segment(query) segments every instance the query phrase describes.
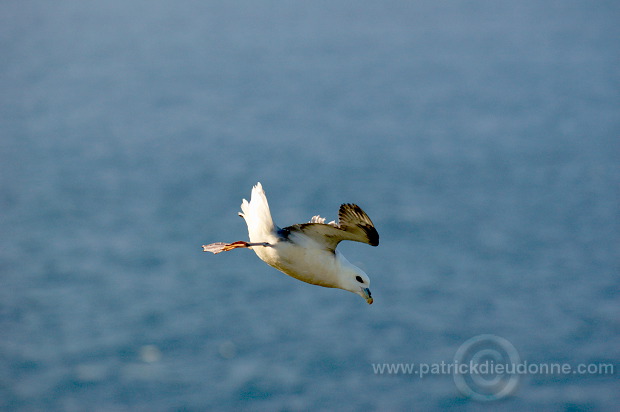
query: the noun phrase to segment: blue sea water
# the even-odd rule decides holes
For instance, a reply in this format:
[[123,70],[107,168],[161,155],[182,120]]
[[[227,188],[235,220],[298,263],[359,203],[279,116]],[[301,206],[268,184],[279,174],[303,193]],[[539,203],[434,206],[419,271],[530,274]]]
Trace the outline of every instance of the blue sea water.
[[[619,149],[620,123],[620,6],[614,1],[340,1],[67,1],[1,1],[0,7],[0,411],[338,410],[615,410],[620,403]],[[370,275],[375,302],[371,307],[353,293],[307,285],[273,270],[245,249],[214,256],[200,252],[202,243],[247,239],[245,224],[235,214],[257,180],[266,188],[276,223],[283,226],[304,221],[317,214],[333,219],[341,202],[357,203],[371,216],[382,238],[380,247],[342,243],[341,251]],[[375,374],[373,364],[450,362],[463,342],[482,333],[506,338],[528,363],[615,364],[613,375],[526,375],[509,397],[483,404],[459,392],[451,375]]]

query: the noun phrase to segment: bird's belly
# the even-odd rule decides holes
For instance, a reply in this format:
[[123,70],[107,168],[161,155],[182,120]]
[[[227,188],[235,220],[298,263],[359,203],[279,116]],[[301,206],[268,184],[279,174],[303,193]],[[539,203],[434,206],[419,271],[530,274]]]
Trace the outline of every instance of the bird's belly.
[[282,242],[273,248],[263,248],[263,250],[255,250],[258,256],[269,265],[290,276],[304,282],[325,287],[339,287],[337,280],[337,264],[335,256],[332,252],[321,249],[313,249],[303,248],[295,245]]

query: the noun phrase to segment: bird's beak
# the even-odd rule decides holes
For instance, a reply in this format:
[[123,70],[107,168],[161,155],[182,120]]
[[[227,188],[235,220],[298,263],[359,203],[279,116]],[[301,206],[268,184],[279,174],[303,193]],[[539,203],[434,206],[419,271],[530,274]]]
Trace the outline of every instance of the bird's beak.
[[362,288],[361,294],[363,298],[365,298],[368,304],[372,304],[373,302],[373,298],[371,297],[371,293],[369,288]]

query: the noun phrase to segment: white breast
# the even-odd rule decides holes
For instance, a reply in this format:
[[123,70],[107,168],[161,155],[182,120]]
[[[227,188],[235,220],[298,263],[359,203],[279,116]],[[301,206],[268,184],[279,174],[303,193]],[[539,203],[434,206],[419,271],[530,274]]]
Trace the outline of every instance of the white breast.
[[340,287],[338,275],[340,268],[340,264],[337,258],[337,255],[330,251],[321,248],[311,240],[299,239],[300,236],[296,236],[295,243],[283,240],[278,242],[272,247],[260,247],[254,248],[255,252],[264,262],[290,276],[305,282],[326,287]]

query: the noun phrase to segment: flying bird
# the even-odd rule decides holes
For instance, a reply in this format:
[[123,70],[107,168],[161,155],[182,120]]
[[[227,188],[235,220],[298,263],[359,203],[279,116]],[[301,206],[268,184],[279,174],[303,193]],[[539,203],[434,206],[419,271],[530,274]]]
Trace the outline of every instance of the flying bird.
[[290,276],[304,282],[330,288],[339,288],[359,295],[370,304],[374,302],[369,288],[370,280],[366,273],[348,261],[336,248],[341,241],[348,240],[366,243],[376,247],[379,243],[379,235],[368,215],[358,205],[346,203],[340,206],[337,222],[325,223],[325,218],[315,216],[308,222],[280,228],[274,224],[264,190],[260,182],[253,187],[250,202],[243,198],[239,215],[244,218],[248,228],[250,242],[238,241],[231,243],[219,242],[201,246],[205,252],[219,253],[237,248],[248,248],[254,250],[258,257],[269,265]]

